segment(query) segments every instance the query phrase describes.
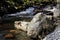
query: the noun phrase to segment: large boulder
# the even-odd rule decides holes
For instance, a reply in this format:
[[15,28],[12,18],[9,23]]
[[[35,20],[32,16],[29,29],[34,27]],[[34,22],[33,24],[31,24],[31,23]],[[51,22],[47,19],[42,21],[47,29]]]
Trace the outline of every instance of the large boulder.
[[46,19],[46,15],[43,14],[43,13],[39,13],[35,15],[29,24],[27,30],[27,35],[30,36],[36,37],[39,32],[40,30],[41,32],[42,26],[40,26],[42,22]]
[[[27,35],[32,37],[36,37],[39,33],[41,30],[42,32],[42,28],[45,29],[51,30],[49,29],[53,28],[52,25],[53,27],[53,23],[51,19],[49,19],[47,15],[42,13],[37,13],[33,18],[32,20],[28,22],[26,21],[16,21],[15,20],[14,25],[16,29],[20,29],[24,31],[27,31]],[[50,18],[52,18],[51,16]]]

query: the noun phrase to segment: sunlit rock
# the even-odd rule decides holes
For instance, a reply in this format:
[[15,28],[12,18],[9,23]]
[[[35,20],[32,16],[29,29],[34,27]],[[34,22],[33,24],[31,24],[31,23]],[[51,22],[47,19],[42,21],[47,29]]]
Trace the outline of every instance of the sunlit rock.
[[54,15],[52,16],[56,17],[60,16],[60,10],[58,9],[57,9],[54,11]]
[[60,14],[60,10],[55,7],[51,6],[53,7],[49,6],[45,8],[44,9],[44,10],[53,12],[53,16],[56,17],[58,17]]
[[42,13],[37,13],[33,18],[32,20],[28,22],[26,21],[16,21],[15,20],[14,25],[16,29],[20,29],[24,31],[27,31],[27,35],[32,37],[36,37],[39,33],[39,32],[43,30],[41,30],[42,28],[45,29],[52,28],[52,23],[53,25],[52,21],[51,21],[47,18],[51,17],[50,18],[53,16],[49,16],[49,17],[46,15]]
[[2,17],[20,17],[29,16],[33,16],[34,12],[34,8],[32,7],[27,8],[25,11],[23,11],[15,13],[7,14]]
[[40,26],[42,22],[46,19],[46,15],[45,15],[41,13],[37,13],[33,18],[29,24],[27,30],[27,35],[30,36],[36,37],[38,34],[40,30],[41,32],[42,26]]
[[24,31],[27,31],[27,27],[29,23],[30,22],[20,21],[16,21],[15,20],[14,25],[16,29],[20,29]]

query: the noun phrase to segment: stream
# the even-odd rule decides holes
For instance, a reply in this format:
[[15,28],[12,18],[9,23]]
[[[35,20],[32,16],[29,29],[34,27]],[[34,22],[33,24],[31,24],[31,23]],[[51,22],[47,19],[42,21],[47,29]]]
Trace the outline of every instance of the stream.
[[[29,19],[29,18],[33,18],[35,12],[34,12],[35,8],[34,7],[29,7],[29,8],[27,8],[26,10],[20,12],[17,12],[13,14],[13,13],[12,14],[6,14],[2,17],[3,19],[12,20],[13,19],[13,20],[16,20],[17,18],[21,18],[22,17],[22,18],[28,18]],[[4,30],[4,31],[0,32],[0,40],[10,40],[10,39],[5,39],[5,37],[4,37],[5,34],[8,33],[9,31],[6,31]],[[23,40],[24,37],[24,40],[26,39],[27,40],[31,39],[26,36],[26,33],[18,31],[18,32],[20,32],[18,35],[19,37],[21,37],[21,34],[23,33],[23,35],[22,36],[23,38],[18,38]],[[11,39],[11,40],[15,40],[15,39]],[[10,26],[10,27],[13,27],[13,26]],[[45,8],[46,9],[46,8]],[[50,10],[50,9],[49,10]],[[52,10],[53,10],[53,9]],[[47,10],[46,11],[47,11]],[[49,13],[49,12],[48,13]],[[14,19],[15,18],[15,19]],[[4,26],[5,27],[5,26]],[[24,34],[25,34],[25,35]],[[26,36],[26,37],[25,36]],[[27,38],[28,38],[28,39]]]

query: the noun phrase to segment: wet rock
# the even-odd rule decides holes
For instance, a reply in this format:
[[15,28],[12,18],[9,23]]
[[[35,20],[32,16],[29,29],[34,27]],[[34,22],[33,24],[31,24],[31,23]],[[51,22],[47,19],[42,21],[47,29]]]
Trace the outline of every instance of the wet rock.
[[15,30],[10,30],[9,32],[13,34],[14,35],[20,34],[19,33],[19,31]]
[[[51,30],[53,22],[49,19],[47,15],[46,15],[42,13],[37,13],[33,18],[32,20],[28,22],[22,21],[15,21],[14,24],[15,28],[19,30],[20,29],[24,31],[27,31],[27,35],[30,36],[35,37],[39,34],[40,30],[41,32],[43,27],[43,29],[47,29],[50,30],[47,28],[50,28]],[[49,16],[51,19],[52,17]]]
[[27,36],[26,32],[20,30],[17,32],[20,32],[16,35],[16,39],[19,40],[31,40],[30,37]]
[[3,36],[7,39],[14,38],[14,35],[10,33],[6,34]]
[[60,25],[58,25],[53,32],[47,35],[43,40],[60,40]]

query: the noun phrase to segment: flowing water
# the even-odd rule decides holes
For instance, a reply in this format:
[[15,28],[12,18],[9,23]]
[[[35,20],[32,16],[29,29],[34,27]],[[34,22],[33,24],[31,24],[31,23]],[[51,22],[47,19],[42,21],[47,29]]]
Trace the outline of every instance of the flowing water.
[[[15,17],[13,18],[11,20],[9,19],[11,21],[13,19],[15,20],[17,19],[14,19],[14,18],[18,17],[19,18],[20,17],[24,17],[22,18],[28,17],[29,18],[34,16],[34,12],[35,8],[34,7],[30,7],[25,10],[26,11],[17,12],[13,14],[14,13],[10,14],[7,14],[2,17],[6,19],[10,18],[11,17]],[[18,35],[17,36],[16,34],[14,39],[6,39],[4,35],[7,33],[9,33],[9,31],[2,30],[4,31],[0,32],[0,40],[31,40],[26,34],[26,32],[22,32],[17,30]],[[9,26],[12,27],[14,26]],[[4,25],[3,27],[5,27]],[[7,24],[8,24],[8,23],[7,22]],[[19,32],[19,33],[18,34],[18,32]]]
[[12,14],[7,14],[2,17],[12,17],[10,16],[14,17],[12,16],[17,17],[28,17],[26,16],[30,17],[33,16],[34,12],[35,7],[34,9],[34,7],[30,7],[28,8],[24,11],[19,12]]

